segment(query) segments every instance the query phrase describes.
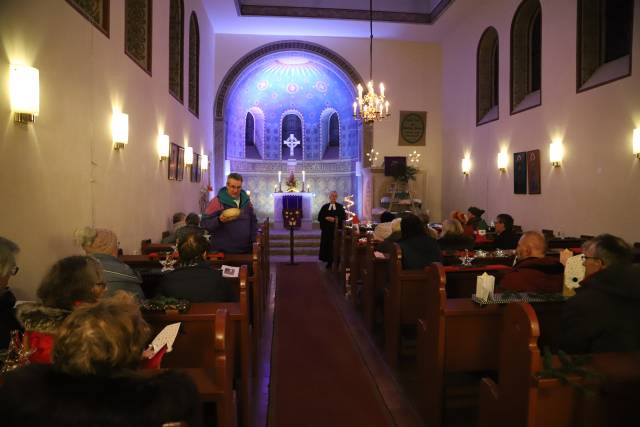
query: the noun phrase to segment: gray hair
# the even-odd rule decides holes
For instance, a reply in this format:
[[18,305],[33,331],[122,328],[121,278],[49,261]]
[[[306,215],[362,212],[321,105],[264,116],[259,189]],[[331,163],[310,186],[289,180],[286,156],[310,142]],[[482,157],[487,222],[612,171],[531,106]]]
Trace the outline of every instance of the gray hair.
[[593,248],[595,257],[600,259],[606,267],[616,264],[629,263],[633,261],[633,254],[631,246],[621,238],[610,234],[602,234],[584,243],[583,250],[587,250],[589,248]]
[[20,249],[18,245],[12,241],[4,237],[0,236],[0,276],[5,276],[9,274],[11,270],[16,264],[15,259],[15,255],[19,253]]

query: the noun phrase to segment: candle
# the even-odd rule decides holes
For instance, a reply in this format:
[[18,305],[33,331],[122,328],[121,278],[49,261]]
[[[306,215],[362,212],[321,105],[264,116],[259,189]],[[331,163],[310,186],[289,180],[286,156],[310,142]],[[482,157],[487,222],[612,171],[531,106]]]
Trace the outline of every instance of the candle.
[[383,98],[384,96],[385,87],[383,83],[381,81],[380,85],[380,89],[381,95]]
[[385,103],[386,111],[386,115],[389,115],[389,101],[386,101]]
[[353,106],[353,115],[356,116],[357,108],[357,102],[354,101]]
[[358,90],[358,98],[361,99],[362,97],[363,92],[363,88],[361,84],[358,84],[357,88]]
[[307,185],[307,192],[310,192],[310,185]]
[[282,171],[278,171],[278,183],[281,183]]
[[278,187],[276,183],[274,186],[274,193],[277,192],[277,187]]
[[303,185],[304,185],[306,179],[305,178],[306,174],[305,176],[305,172],[303,169],[302,173],[302,177]]

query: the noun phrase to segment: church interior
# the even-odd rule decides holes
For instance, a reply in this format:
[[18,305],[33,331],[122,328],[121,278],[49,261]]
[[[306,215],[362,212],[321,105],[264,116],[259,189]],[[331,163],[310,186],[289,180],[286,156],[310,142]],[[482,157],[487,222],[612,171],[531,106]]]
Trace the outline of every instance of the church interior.
[[[263,233],[260,266],[250,263],[249,275],[261,272],[262,295],[253,289],[248,306],[262,305],[252,313],[252,349],[253,389],[237,385],[236,425],[486,425],[486,414],[453,409],[442,402],[422,404],[421,364],[388,355],[387,306],[379,313],[349,302],[364,299],[361,289],[377,263],[358,260],[358,237],[335,233],[343,246],[352,241],[351,255],[334,242],[333,267],[317,261],[317,248],[299,252],[301,263],[285,268],[288,252],[269,260],[269,232],[289,236],[282,218],[283,194],[302,195],[305,212],[299,239],[319,239],[318,214],[334,190],[363,226],[377,222],[396,194],[388,168],[395,158],[414,172],[402,188],[414,212],[439,225],[454,213],[477,205],[488,222],[507,211],[521,230],[551,231],[552,238],[596,236],[607,232],[632,244],[640,240],[640,0],[320,0],[4,0],[0,2],[0,80],[4,86],[0,107],[0,195],[3,201],[0,235],[19,244],[19,273],[11,278],[11,290],[19,301],[37,301],[39,283],[56,260],[80,253],[73,231],[86,226],[114,230],[120,255],[144,255],[141,240],[159,244],[177,212],[202,214],[232,173],[240,174]],[[298,342],[295,334],[313,336],[316,328],[335,332],[330,336],[350,350],[323,353],[333,342],[319,340],[320,349]],[[310,385],[300,385],[299,371],[327,387],[345,372],[349,383],[328,398]],[[419,354],[425,343],[415,331],[400,339],[400,350]],[[289,413],[299,394],[320,403]],[[299,301],[305,313],[293,313],[278,301]],[[362,93],[377,92],[375,103],[365,111]],[[342,366],[325,378],[326,371],[318,365]],[[380,288],[374,299],[395,298]],[[382,313],[386,323],[372,327],[361,319],[376,323]],[[299,283],[309,282],[308,293],[300,292]],[[224,419],[218,400],[218,425]]]

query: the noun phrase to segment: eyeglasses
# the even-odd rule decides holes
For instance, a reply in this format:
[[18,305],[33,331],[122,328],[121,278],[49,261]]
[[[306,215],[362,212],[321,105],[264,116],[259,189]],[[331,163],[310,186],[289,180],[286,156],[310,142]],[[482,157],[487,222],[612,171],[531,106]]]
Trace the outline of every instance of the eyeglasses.
[[19,272],[19,267],[17,266],[12,266],[14,267],[10,270],[10,274],[14,276]]

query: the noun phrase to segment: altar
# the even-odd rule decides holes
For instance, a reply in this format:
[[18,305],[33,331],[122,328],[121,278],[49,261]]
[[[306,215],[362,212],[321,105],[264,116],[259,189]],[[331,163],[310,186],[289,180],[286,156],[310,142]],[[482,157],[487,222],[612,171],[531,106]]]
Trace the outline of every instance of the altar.
[[274,192],[272,195],[274,206],[273,217],[275,229],[284,229],[282,212],[283,206],[283,197],[293,195],[302,197],[302,211],[301,230],[311,230],[314,216],[313,207],[313,200],[315,197],[315,193],[305,192]]

